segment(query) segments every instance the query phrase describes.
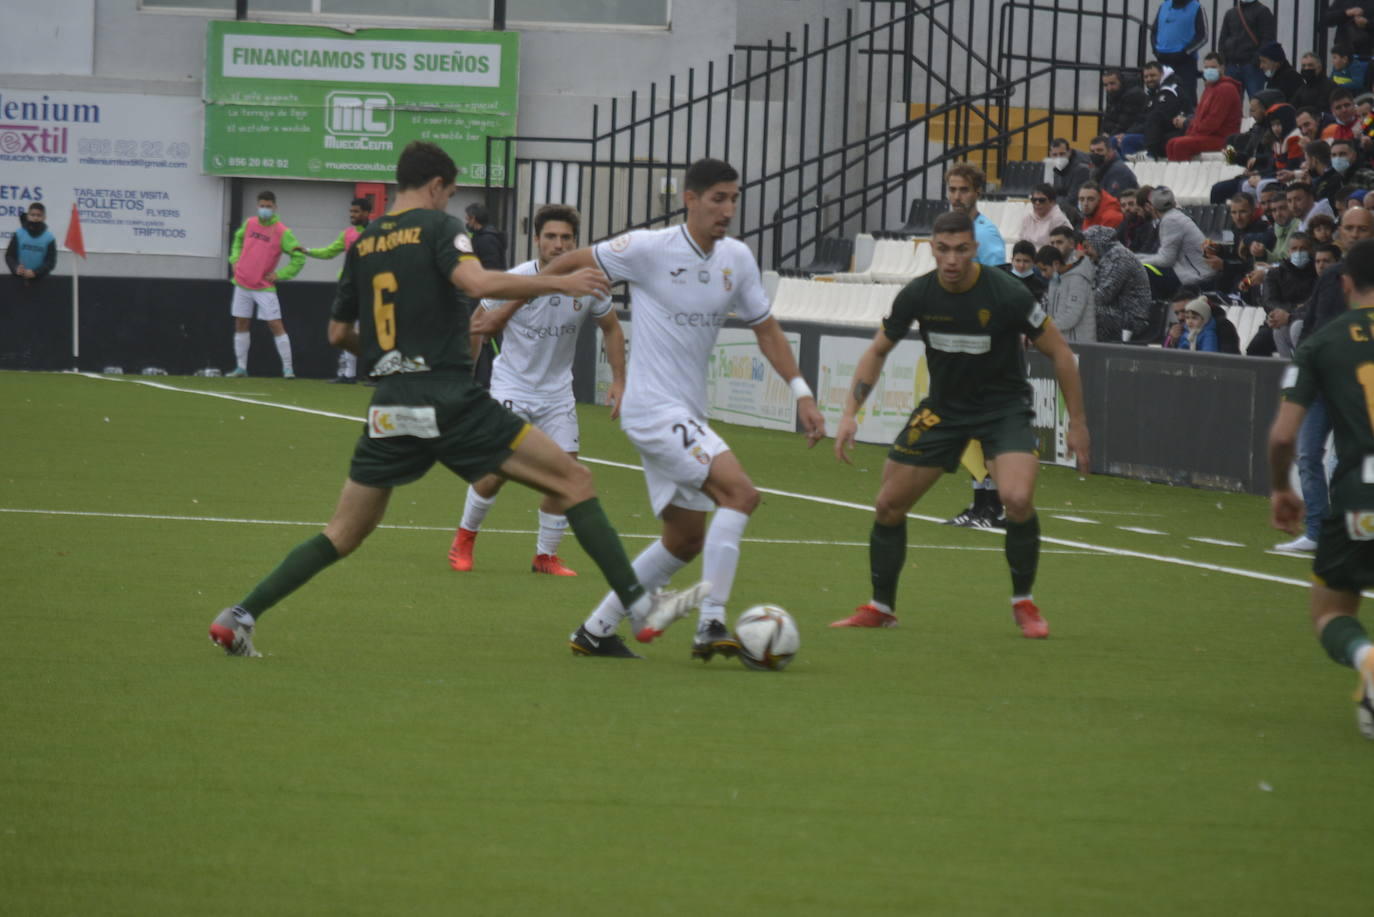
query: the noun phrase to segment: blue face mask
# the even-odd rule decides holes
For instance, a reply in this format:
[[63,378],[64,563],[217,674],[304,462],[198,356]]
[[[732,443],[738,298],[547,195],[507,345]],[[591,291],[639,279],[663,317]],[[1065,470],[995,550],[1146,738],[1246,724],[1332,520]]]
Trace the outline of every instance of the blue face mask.
[[1025,278],[1030,276],[1034,273],[1034,269],[1020,270],[1012,267],[1011,273],[1018,278]]
[[1206,82],[1211,83],[1217,82],[1220,77],[1220,70],[1217,68],[1210,68],[1203,68],[1203,77]]
[[1307,266],[1311,261],[1311,256],[1308,252],[1301,250],[1290,253],[1289,258],[1290,263],[1296,268],[1301,269]]
[[1331,164],[1334,169],[1340,172],[1346,171],[1350,166],[1350,161],[1347,157],[1339,156],[1333,156],[1331,160]]
[[268,221],[275,215],[275,211],[273,208],[265,207],[258,207],[258,213],[259,219],[264,222]]

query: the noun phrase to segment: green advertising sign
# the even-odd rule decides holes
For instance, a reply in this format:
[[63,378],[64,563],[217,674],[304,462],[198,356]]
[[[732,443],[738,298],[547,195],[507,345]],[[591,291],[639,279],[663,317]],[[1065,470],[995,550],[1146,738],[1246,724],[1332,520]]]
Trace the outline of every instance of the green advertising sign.
[[209,23],[206,58],[204,171],[208,174],[356,181],[391,181],[399,152],[412,140],[429,140],[442,146],[459,165],[459,184],[482,184],[485,179],[487,135],[510,136],[516,132],[519,36],[514,32],[372,29],[349,33],[318,27],[216,21]]

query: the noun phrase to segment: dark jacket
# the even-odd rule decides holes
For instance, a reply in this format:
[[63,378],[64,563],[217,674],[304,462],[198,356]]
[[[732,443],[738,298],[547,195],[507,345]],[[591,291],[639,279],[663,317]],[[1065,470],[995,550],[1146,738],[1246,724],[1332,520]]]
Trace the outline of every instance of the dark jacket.
[[1172,124],[1176,115],[1188,113],[1179,93],[1179,88],[1171,68],[1166,67],[1159,87],[1148,94],[1149,105],[1146,112],[1144,138],[1147,150],[1158,160],[1166,159],[1165,147],[1169,139],[1182,133]]
[[1258,47],[1277,40],[1277,26],[1275,14],[1263,2],[1237,3],[1223,15],[1217,47],[1224,55],[1229,65],[1240,66],[1256,63]]
[[1139,184],[1135,174],[1126,162],[1118,156],[1101,167],[1093,170],[1093,178],[1103,190],[1115,197],[1119,197],[1123,190],[1138,188]]
[[505,261],[506,245],[503,234],[488,225],[481,227],[471,235],[473,249],[483,267],[489,270],[505,270],[507,266]]
[[[1266,79],[1265,89],[1281,92],[1285,100],[1297,107],[1296,96],[1299,90],[1303,88],[1304,82],[1301,74],[1289,64],[1285,62],[1278,67],[1274,74]],[[1325,110],[1329,105],[1329,101],[1318,110]]]
[[[20,245],[26,240],[21,238],[21,234],[27,235],[30,240],[38,240],[49,231],[46,222],[31,222],[21,216],[20,227],[11,238],[6,249],[5,261],[12,274],[17,274],[21,263]],[[41,264],[31,268],[35,274],[34,280],[41,279],[49,274],[56,266],[57,248],[55,239],[50,236],[44,248]]]
[[[1368,15],[1371,5],[1368,0],[1331,0],[1323,21],[1325,27],[1336,27],[1332,43],[1341,42],[1348,43],[1359,56],[1367,58],[1374,49],[1374,33],[1369,26],[1374,24],[1374,18]],[[1346,9],[1363,8],[1370,23],[1364,28],[1359,28],[1350,17],[1346,16]]]
[[1293,317],[1303,319],[1304,323],[1301,333],[1300,342],[1306,340],[1329,321],[1343,313],[1349,307],[1342,289],[1341,279],[1344,273],[1343,265],[1337,264],[1326,269],[1317,280],[1312,293],[1301,309],[1296,312]]
[[1315,287],[1318,278],[1315,269],[1311,263],[1301,269],[1294,267],[1286,257],[1280,264],[1267,272],[1263,283],[1260,304],[1267,312],[1275,308],[1281,308],[1291,313],[1309,299]]
[[1145,91],[1133,75],[1121,74],[1121,90],[1114,94],[1107,94],[1100,120],[1101,133],[1108,135],[1123,133],[1144,133],[1144,119],[1148,101]]
[[1134,222],[1127,216],[1116,228],[1116,237],[1123,246],[1133,253],[1153,253],[1157,251],[1159,244],[1158,229],[1154,221],[1147,217],[1142,217]]
[[1312,177],[1311,181],[1315,198],[1320,199],[1324,198],[1329,201],[1333,209],[1339,213],[1337,206],[1343,196],[1342,192],[1346,184],[1343,175],[1334,168],[1328,168],[1320,177]]
[[1063,170],[1053,170],[1053,184],[1058,200],[1067,203],[1076,203],[1079,188],[1092,177],[1092,165],[1090,157],[1084,152],[1071,149],[1068,162]]
[[1311,107],[1321,111],[1327,111],[1330,105],[1330,96],[1336,87],[1329,77],[1322,75],[1315,75],[1314,79],[1309,79],[1306,73],[1298,70],[1298,75],[1302,80],[1302,84],[1297,90],[1291,100],[1295,108]]

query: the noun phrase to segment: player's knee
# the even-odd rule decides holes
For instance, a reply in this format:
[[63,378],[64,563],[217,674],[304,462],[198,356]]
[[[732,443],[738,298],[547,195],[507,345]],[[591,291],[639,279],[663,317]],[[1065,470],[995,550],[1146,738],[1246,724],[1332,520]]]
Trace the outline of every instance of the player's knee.
[[895,525],[901,523],[910,509],[910,505],[892,495],[879,493],[874,505],[876,521],[883,525]]
[[1016,522],[1027,521],[1034,513],[1033,496],[1030,491],[999,491],[999,496],[1003,504],[1007,518]]
[[661,539],[664,546],[674,557],[681,561],[688,562],[696,558],[704,548],[705,532],[685,532],[665,531]]
[[751,516],[757,508],[761,500],[761,495],[751,482],[745,480],[728,491],[720,503],[722,507],[729,508]]
[[563,477],[564,487],[564,495],[570,506],[595,496],[595,486],[591,472],[586,466],[579,463],[573,462]]

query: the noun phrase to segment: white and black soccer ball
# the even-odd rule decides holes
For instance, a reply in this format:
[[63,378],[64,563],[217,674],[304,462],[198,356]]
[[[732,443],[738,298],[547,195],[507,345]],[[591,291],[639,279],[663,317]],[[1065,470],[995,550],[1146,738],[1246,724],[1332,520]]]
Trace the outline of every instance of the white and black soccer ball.
[[800,647],[800,635],[795,621],[787,611],[777,605],[759,605],[748,609],[739,616],[735,626],[735,636],[740,645],[739,658],[746,667],[757,670],[776,671],[784,669],[792,660]]

